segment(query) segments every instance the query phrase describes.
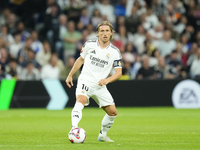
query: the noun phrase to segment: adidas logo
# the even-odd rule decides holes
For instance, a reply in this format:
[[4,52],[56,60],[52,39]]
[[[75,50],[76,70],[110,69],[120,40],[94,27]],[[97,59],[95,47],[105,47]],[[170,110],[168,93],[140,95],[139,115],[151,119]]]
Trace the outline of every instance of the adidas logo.
[[95,50],[94,49],[93,51],[89,52],[92,53],[96,54]]

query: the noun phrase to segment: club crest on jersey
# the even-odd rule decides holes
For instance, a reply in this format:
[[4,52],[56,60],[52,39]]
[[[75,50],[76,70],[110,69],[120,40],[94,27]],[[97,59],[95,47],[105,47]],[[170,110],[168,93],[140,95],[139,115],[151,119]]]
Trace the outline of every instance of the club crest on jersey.
[[83,90],[80,92],[84,94],[85,92],[85,90]]
[[110,58],[110,54],[108,53],[107,52],[106,58],[109,59]]
[[93,51],[89,52],[92,53],[96,54],[95,50],[94,49]]

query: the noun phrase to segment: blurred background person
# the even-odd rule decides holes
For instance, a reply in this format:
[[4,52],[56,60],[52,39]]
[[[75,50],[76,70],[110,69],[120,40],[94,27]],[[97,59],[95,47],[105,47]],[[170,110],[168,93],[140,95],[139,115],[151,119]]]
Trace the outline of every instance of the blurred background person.
[[58,59],[56,55],[52,55],[49,63],[45,65],[41,68],[41,79],[59,79],[60,75],[60,71],[58,67],[55,65],[57,65],[57,61]]
[[[66,79],[67,76],[71,70],[75,62],[75,58],[73,57],[69,57],[69,58],[66,63],[65,68],[65,70],[61,73],[61,77],[62,79]],[[79,70],[73,75],[73,79],[76,80],[77,80],[79,76],[81,71]]]
[[120,78],[117,80],[130,80],[130,75],[129,77],[127,68],[124,68],[123,66],[122,70],[122,74]]
[[157,74],[155,69],[154,68],[149,66],[149,57],[148,55],[144,55],[142,59],[142,66],[139,70],[137,75],[137,79],[155,79],[157,78]]
[[12,57],[9,61],[9,63],[5,68],[6,73],[12,76],[12,78],[16,80],[20,79],[20,77],[19,77],[22,70],[20,66],[17,64],[17,60],[13,58]]
[[68,57],[73,56],[75,55],[76,51],[75,52],[76,48],[75,50],[76,46],[76,42],[80,40],[81,38],[81,33],[76,31],[75,28],[75,23],[73,21],[69,21],[67,26],[68,32],[65,34],[64,39],[64,61],[67,61]]
[[195,55],[196,56],[192,63],[191,64],[190,72],[190,76],[195,79],[200,79],[200,48],[198,48]]
[[22,80],[39,80],[40,78],[40,73],[38,69],[34,67],[34,65],[30,60],[27,64],[27,65],[19,74],[19,79]]
[[176,42],[175,40],[171,38],[171,32],[169,30],[165,30],[167,31],[164,31],[163,38],[159,43],[158,47],[157,47],[163,57],[165,57],[171,53],[176,47]]
[[9,50],[10,57],[17,59],[18,58],[18,54],[21,48],[22,49],[24,47],[24,43],[22,42],[21,41],[21,34],[18,32],[14,34],[14,41],[11,45],[10,43]]
[[39,51],[36,55],[36,59],[35,57],[36,61],[41,65],[39,66],[43,66],[49,63],[51,56],[51,50],[49,42],[45,41],[43,43],[44,51]]
[[36,61],[35,56],[36,55],[35,51],[30,48],[28,48],[27,57],[27,59],[25,59],[21,62],[19,63],[21,67],[26,68],[24,67],[28,67],[27,66],[30,61],[34,64],[34,67],[37,67],[35,68],[40,69],[41,68],[40,64]]

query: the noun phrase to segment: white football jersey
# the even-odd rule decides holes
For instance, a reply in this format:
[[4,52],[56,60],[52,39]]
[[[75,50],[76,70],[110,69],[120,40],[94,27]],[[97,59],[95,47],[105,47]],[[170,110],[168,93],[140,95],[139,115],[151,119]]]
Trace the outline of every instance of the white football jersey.
[[113,64],[115,68],[121,68],[121,54],[118,48],[117,48],[113,45],[110,43],[105,49],[101,49],[99,45],[98,40],[88,40],[83,46],[82,50],[81,51],[81,56],[84,60],[84,63],[82,71],[79,77],[80,80],[80,78],[94,83],[94,84],[98,84],[99,81],[108,77],[109,73],[110,73],[113,66]]

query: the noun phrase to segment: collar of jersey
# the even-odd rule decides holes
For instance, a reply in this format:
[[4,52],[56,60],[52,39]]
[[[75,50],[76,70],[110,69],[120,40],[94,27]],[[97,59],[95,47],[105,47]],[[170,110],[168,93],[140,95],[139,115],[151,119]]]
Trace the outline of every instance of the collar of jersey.
[[[96,41],[97,43],[97,45],[100,49],[100,46],[98,40]],[[111,44],[111,41],[110,44],[105,48],[103,49],[107,49]],[[101,47],[101,49],[102,49],[102,48]]]

